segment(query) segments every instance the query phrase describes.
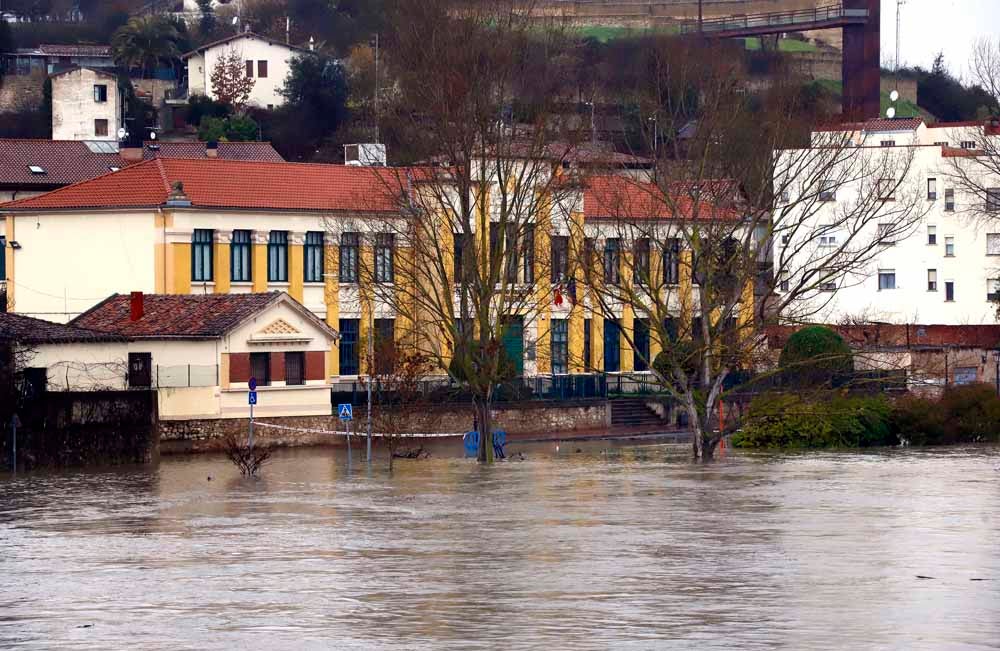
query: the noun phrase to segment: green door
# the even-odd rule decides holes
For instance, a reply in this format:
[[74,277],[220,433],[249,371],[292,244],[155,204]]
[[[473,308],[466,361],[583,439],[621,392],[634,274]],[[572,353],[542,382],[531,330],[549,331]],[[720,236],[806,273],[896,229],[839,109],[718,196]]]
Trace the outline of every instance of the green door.
[[505,320],[505,324],[502,341],[504,352],[512,362],[517,376],[523,376],[524,366],[523,317],[517,316],[515,317],[509,317]]

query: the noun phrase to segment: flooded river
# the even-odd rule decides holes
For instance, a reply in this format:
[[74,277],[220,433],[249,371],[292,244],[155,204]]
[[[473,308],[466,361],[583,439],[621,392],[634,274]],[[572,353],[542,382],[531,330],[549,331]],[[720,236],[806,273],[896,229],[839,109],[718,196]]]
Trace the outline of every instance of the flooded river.
[[612,448],[606,443],[521,445],[528,459],[487,468],[440,453],[428,460],[399,462],[391,476],[382,461],[370,471],[356,461],[349,470],[341,450],[287,450],[277,454],[258,481],[242,479],[222,457],[165,458],[158,467],[0,477],[0,647],[34,649],[646,649],[1000,649],[1000,471],[1000,448],[775,455],[732,454],[708,466],[692,465],[683,446],[658,445]]

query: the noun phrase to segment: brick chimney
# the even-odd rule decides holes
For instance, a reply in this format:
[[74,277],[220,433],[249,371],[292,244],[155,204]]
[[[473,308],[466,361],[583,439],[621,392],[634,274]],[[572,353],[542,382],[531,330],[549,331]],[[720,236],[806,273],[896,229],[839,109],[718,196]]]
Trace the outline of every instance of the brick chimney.
[[131,163],[141,162],[143,159],[143,150],[141,146],[139,147],[122,147],[120,150],[120,155],[126,162]]
[[144,296],[142,291],[135,291],[130,293],[130,321],[135,322],[140,320],[144,314]]
[[210,141],[206,143],[206,156],[209,158],[218,158],[218,143],[215,141]]

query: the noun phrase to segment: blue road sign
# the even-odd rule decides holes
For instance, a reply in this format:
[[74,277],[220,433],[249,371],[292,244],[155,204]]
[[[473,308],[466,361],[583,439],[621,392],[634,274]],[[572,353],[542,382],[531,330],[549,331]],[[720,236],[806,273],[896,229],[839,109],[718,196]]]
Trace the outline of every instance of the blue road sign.
[[250,391],[248,394],[248,404],[251,405],[256,405],[257,403],[257,392],[255,391]]
[[249,380],[248,385],[250,391],[256,391],[257,387],[257,381],[255,377],[251,377]]
[[338,412],[340,420],[345,421],[349,421],[353,420],[352,404],[338,404]]

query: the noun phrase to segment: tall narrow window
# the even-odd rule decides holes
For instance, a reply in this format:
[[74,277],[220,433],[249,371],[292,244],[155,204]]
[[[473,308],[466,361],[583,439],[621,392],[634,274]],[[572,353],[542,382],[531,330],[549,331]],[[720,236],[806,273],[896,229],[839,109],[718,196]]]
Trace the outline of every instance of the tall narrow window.
[[304,254],[304,282],[323,282],[324,266],[324,232],[307,232],[305,237]]
[[268,77],[268,60],[258,60],[258,78],[264,78]]
[[596,268],[597,260],[596,239],[588,237],[584,238],[583,257],[582,263],[584,268],[585,278],[589,281],[597,271]]
[[341,339],[339,343],[339,353],[340,375],[357,375],[359,371],[359,319],[340,319],[339,322]]
[[517,282],[517,276],[519,265],[519,250],[517,232],[517,225],[508,223],[506,226],[503,246],[503,253],[506,257],[505,262],[505,270],[507,282],[513,284]]
[[102,84],[98,84],[93,86],[94,92],[94,101],[97,103],[103,103],[107,102],[107,85]]
[[937,245],[937,239],[936,226],[930,224],[927,228],[927,245]]
[[613,285],[619,284],[620,278],[620,240],[616,238],[609,238],[605,240],[604,255],[604,279],[606,283]]
[[521,282],[528,284],[534,284],[535,244],[535,227],[532,223],[524,226],[523,238],[520,243],[521,253]]
[[254,77],[254,60],[246,60],[245,65],[246,77],[250,78]]
[[614,319],[604,318],[604,336],[603,340],[604,354],[604,371],[608,373],[615,373],[620,371],[620,363],[621,331],[619,321]]
[[635,241],[633,256],[633,282],[638,285],[650,285],[650,240],[647,238],[641,238]]
[[236,282],[247,282],[251,281],[251,231],[247,230],[234,230],[232,236],[232,241],[230,249],[231,277],[231,281]]
[[648,319],[635,319],[633,328],[634,370],[638,372],[646,371],[649,369],[650,357],[650,328]]
[[[0,236],[0,281],[6,280],[6,241],[5,237]],[[0,306],[0,311],[2,311],[4,306]]]
[[954,189],[945,188],[945,212],[953,212],[955,209],[955,202]]
[[955,254],[954,236],[945,236],[945,257],[953,257]]
[[551,281],[554,283],[561,283],[568,280],[569,260],[568,262],[569,238],[565,236],[553,236],[550,241],[551,247]]
[[1000,255],[1000,233],[986,233],[986,254],[992,256]]
[[268,282],[287,282],[288,278],[288,235],[287,231],[271,231],[269,235],[268,248]]
[[305,365],[304,352],[284,352],[285,384],[289,386],[304,385],[305,381],[304,367]]
[[376,374],[387,375],[395,371],[395,354],[394,319],[374,319],[374,350]]
[[209,229],[195,229],[192,238],[192,281],[201,282],[209,282],[213,280],[213,247],[214,231]]
[[390,233],[379,233],[376,237],[375,249],[374,253],[375,257],[375,281],[379,283],[392,283],[394,279],[394,236]]
[[953,302],[955,294],[954,289],[954,281],[945,281],[945,302]]
[[680,241],[677,237],[666,240],[663,255],[663,271],[664,283],[673,285],[679,283]]
[[927,269],[927,291],[932,292],[937,292],[937,269]]
[[551,333],[551,343],[550,348],[551,352],[552,370],[552,374],[566,374],[568,371],[568,320],[564,319],[552,319],[550,331]]
[[461,283],[464,278],[465,235],[462,233],[453,233],[453,278],[455,283]]
[[339,281],[343,283],[354,283],[358,282],[359,245],[359,234],[355,232],[345,232],[341,236],[339,255]]
[[592,370],[592,319],[584,319],[583,363],[584,370],[588,372]]
[[263,386],[267,386],[271,384],[272,379],[270,375],[270,353],[250,353],[250,367],[251,377],[255,379],[258,385]]
[[936,178],[930,177],[927,181],[927,200],[933,201],[937,199],[937,182]]
[[664,319],[663,327],[665,336],[669,342],[673,342],[677,341],[679,332],[678,319],[675,317],[668,317]]

